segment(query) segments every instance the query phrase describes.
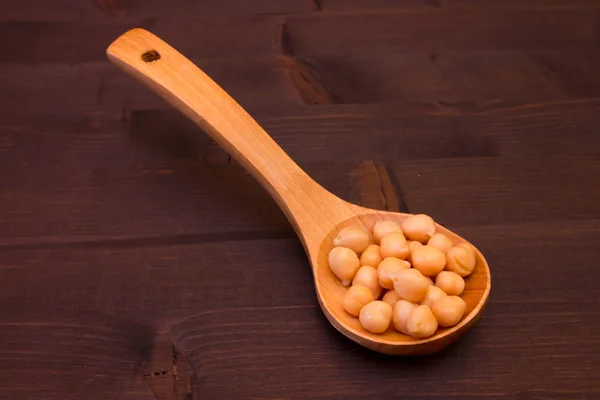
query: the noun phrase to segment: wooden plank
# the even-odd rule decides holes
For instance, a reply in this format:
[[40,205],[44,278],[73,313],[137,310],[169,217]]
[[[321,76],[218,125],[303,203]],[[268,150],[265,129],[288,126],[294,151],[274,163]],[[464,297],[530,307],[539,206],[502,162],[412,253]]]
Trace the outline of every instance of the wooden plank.
[[97,6],[98,2],[92,1],[66,0],[54,0],[50,2],[42,0],[33,0],[25,3],[19,0],[3,0],[2,7],[2,12],[0,15],[0,20],[5,21],[31,20],[36,21],[58,20],[103,19],[106,17],[101,8]]
[[[177,142],[162,147],[163,153],[150,153],[143,138],[137,137],[138,150],[110,135],[85,138],[58,146],[52,136],[39,138],[32,148],[32,135],[9,137],[14,146],[3,158],[2,179],[5,183],[1,198],[4,224],[0,230],[4,243],[14,245],[57,240],[70,241],[115,240],[123,238],[173,236],[183,239],[211,234],[232,235],[236,232],[269,236],[290,231],[288,223],[262,188],[241,168],[227,163],[227,157],[204,137],[198,136],[197,142]],[[590,218],[599,216],[595,200],[599,194],[595,186],[587,184],[600,166],[597,155],[560,156],[494,157],[403,161],[390,164],[397,190],[402,192],[410,211],[430,213],[443,223],[454,226],[495,223],[498,212],[504,220],[517,221],[553,218]],[[300,165],[325,187],[343,198],[369,207],[382,208],[388,203],[379,191],[382,178],[373,162],[358,163],[358,153],[354,162],[322,162],[299,159]],[[31,160],[26,171],[19,167],[19,159],[33,151],[49,155],[41,161]],[[564,182],[560,193],[555,190],[556,181]],[[296,147],[297,154],[310,154],[310,147],[303,153]],[[475,178],[469,178],[472,171],[479,171]],[[20,179],[12,179],[18,169]],[[244,197],[255,199],[245,203]]]
[[[174,322],[195,314],[217,309],[260,308],[278,306],[315,306],[314,294],[307,290],[312,284],[312,276],[300,242],[296,237],[290,238],[262,239],[249,237],[245,240],[200,241],[186,244],[114,243],[85,246],[78,244],[62,244],[31,249],[6,249],[2,256],[2,279],[8,281],[19,278],[18,284],[3,291],[1,309],[5,317],[4,322],[23,320],[44,320],[52,314],[59,320],[78,319],[88,312],[98,317],[97,326],[106,330],[129,331],[136,335],[147,335],[139,342],[140,352],[148,351],[156,329],[163,330]],[[37,305],[19,310],[18,304],[34,294]],[[280,279],[281,287],[270,291],[271,280],[264,277],[272,273]],[[92,324],[93,318],[82,318],[81,324],[85,326]],[[289,295],[281,297],[289,289]],[[255,251],[262,248],[265,253]],[[77,304],[71,304],[77,298]]]
[[501,52],[433,53],[409,54],[367,53],[300,57],[332,96],[336,103],[368,103],[392,101],[416,101],[453,103],[461,101],[476,102],[509,101],[521,103],[560,100],[581,97],[592,97],[600,95],[600,85],[595,83],[592,73],[600,68],[600,59],[596,53],[584,53],[571,51],[518,52]]
[[[3,376],[0,394],[3,398],[54,399],[70,399],[83,398],[99,400],[109,398],[135,400],[153,400],[138,369],[143,361],[141,355],[152,334],[147,328],[121,318],[95,312],[91,318],[80,314],[76,319],[65,317],[61,306],[55,303],[54,318],[30,319],[4,319],[0,325],[0,338],[2,338],[2,354],[0,358],[0,370]],[[3,316],[10,313],[3,310]],[[32,310],[36,307],[28,307],[28,311]]]
[[471,9],[494,9],[499,8],[522,9],[532,9],[536,10],[555,9],[576,9],[580,8],[585,9],[597,9],[600,5],[596,0],[532,0],[525,2],[517,0],[486,0],[482,1],[476,0],[462,0],[458,1],[452,0],[438,0],[442,8]]
[[[259,57],[265,55],[281,55],[282,37],[281,26],[283,19],[279,17],[265,16],[239,17],[222,19],[208,18],[201,14],[201,18],[171,19],[158,19],[153,29],[154,33],[175,47],[188,57]],[[139,2],[146,4],[145,0]]]
[[[171,363],[160,359],[163,354],[162,343],[160,331],[168,330],[172,321],[219,307],[232,312],[241,307],[249,307],[252,313],[264,308],[266,313],[272,307],[307,307],[314,310],[314,296],[310,289],[312,277],[298,240],[282,240],[262,241],[251,240],[246,242],[180,246],[138,245],[122,247],[63,248],[55,246],[34,251],[2,251],[0,266],[2,282],[20,279],[18,286],[2,291],[0,308],[3,318],[0,324],[0,369],[3,383],[0,387],[0,398],[11,398],[27,393],[27,398],[40,399],[114,398],[133,399],[184,399],[188,392],[182,378],[191,374],[183,358],[177,363],[179,380],[175,381]],[[179,397],[161,397],[164,393],[146,376],[157,368],[160,376],[170,380],[172,389],[177,389]],[[271,280],[264,280],[265,273],[282,280],[279,291],[273,291]],[[263,249],[265,253],[256,252],[257,247]]]
[[571,219],[598,218],[600,214],[597,205],[597,200],[600,195],[600,187],[591,183],[600,172],[600,155],[581,156],[555,155],[551,158],[541,155],[524,158],[509,157],[493,158],[447,159],[407,162],[391,169],[402,188],[403,196],[411,213],[425,213],[435,216],[440,223],[451,226],[518,222],[548,219]]
[[544,103],[518,106],[478,113],[473,128],[474,132],[481,132],[490,138],[489,145],[496,154],[517,157],[552,157],[562,154],[576,154],[587,155],[600,153],[600,144],[595,138],[600,127],[600,122],[597,117],[600,107],[599,100],[588,99],[569,102]]
[[501,50],[522,51],[585,48],[592,48],[598,44],[597,32],[598,10],[583,9],[565,10],[499,10],[490,11],[397,14],[391,13],[338,15],[329,13],[291,16],[287,19],[285,30],[290,52],[295,55],[342,54],[356,52],[373,52],[383,49],[393,53],[419,52],[442,53],[456,51],[482,51]]
[[[146,373],[148,364],[172,366],[170,360],[160,361],[162,349],[157,339],[168,342],[189,367],[192,395],[218,399],[275,398],[285,391],[287,398],[363,398],[370,395],[428,398],[432,397],[463,398],[468,383],[470,398],[493,395],[499,398],[530,396],[541,391],[556,399],[568,392],[572,397],[589,397],[600,391],[598,372],[588,354],[597,352],[600,321],[596,299],[598,270],[588,260],[596,255],[597,220],[550,220],[519,224],[464,227],[463,233],[475,239],[490,261],[494,285],[491,301],[478,325],[466,337],[444,352],[414,360],[392,360],[359,347],[333,329],[319,311],[312,286],[312,277],[298,239],[232,241],[168,245],[146,244],[53,247],[2,251],[1,279],[8,283],[0,294],[0,335],[3,383],[0,395],[5,398],[27,392],[29,398],[99,398],[112,397],[131,389],[138,397],[122,394],[122,398],[145,399],[131,387]],[[470,360],[467,384],[463,370],[456,368],[456,357]],[[297,360],[287,366],[287,375],[275,374],[280,359]],[[564,331],[577,332],[578,342],[565,340]],[[231,364],[236,366],[236,384],[231,386]],[[498,379],[489,380],[490,368],[497,372]],[[378,377],[376,385],[365,373]],[[529,338],[515,343],[514,337]],[[173,382],[172,371],[165,376]],[[443,388],[435,382],[447,382]]]
[[[532,397],[543,392],[544,398],[561,399],[568,393],[572,399],[591,397],[600,390],[599,386],[587,379],[599,376],[587,353],[600,351],[594,337],[599,331],[594,325],[600,321],[598,313],[591,310],[595,303],[537,303],[519,302],[511,305],[499,304],[489,306],[488,313],[470,335],[444,353],[416,360],[394,360],[380,357],[355,346],[351,347],[335,332],[324,332],[327,321],[308,322],[315,313],[283,310],[267,314],[268,321],[260,320],[256,313],[239,312],[226,319],[227,332],[196,319],[180,335],[181,346],[190,357],[190,365],[202,377],[194,394],[220,399],[237,398],[276,398],[283,391],[288,399],[305,399],[307,395],[325,399],[346,398],[356,400],[369,396],[399,396],[418,399],[443,398],[463,399]],[[565,328],[579,332],[578,338],[584,346],[578,346],[565,340],[561,332]],[[467,358],[473,369],[467,377],[450,359]],[[281,358],[298,360],[286,368],[290,377],[275,373],[281,368],[276,365]],[[505,337],[513,335],[532,338],[519,346]],[[489,368],[495,368],[503,378],[489,379]],[[231,385],[231,363],[236,365],[236,385]],[[365,373],[377,375],[377,382],[364,377]],[[579,324],[585,324],[589,329],[579,330]],[[439,381],[445,381],[445,387],[439,387]],[[269,385],[256,385],[257,380]]]
[[475,10],[480,9],[484,10],[501,8],[518,9],[561,9],[584,8],[597,8],[599,5],[596,0],[530,0],[526,2],[514,0],[405,0],[400,2],[393,0],[320,0],[320,5],[323,12],[338,12],[342,11],[371,12],[383,11],[388,12],[394,12],[437,11],[442,12],[450,10]]
[[200,2],[192,0],[178,0],[165,7],[161,0],[122,0],[122,8],[125,14],[143,17],[162,17],[182,19],[195,18],[207,16],[211,17],[218,16],[247,15],[276,14],[281,14],[304,13],[316,11],[317,7],[315,2],[311,0],[291,0],[287,1],[273,0],[264,0],[252,2],[245,0],[228,0],[216,3],[212,2]]
[[161,0],[92,0],[88,1],[72,0],[54,0],[50,3],[44,0],[31,0],[26,3],[16,0],[4,0],[0,20],[65,21],[80,20],[89,20],[96,21],[101,20],[132,17],[149,18],[166,18],[181,19],[259,14],[278,14],[304,12],[309,12],[315,10],[315,4],[309,0],[290,0],[286,1],[272,0],[262,0],[258,2],[250,2],[246,0],[229,0],[216,3],[191,0],[179,0],[171,1],[167,7]]
[[[301,164],[331,160],[342,162],[357,162],[363,160],[383,160],[389,162],[409,158],[470,157],[496,155],[487,137],[478,132],[468,118],[408,116],[402,118],[392,115],[396,109],[358,106],[337,106],[327,106],[311,107],[259,112],[255,114],[258,121],[274,138],[291,157]],[[131,112],[131,132],[135,135],[147,135],[152,137],[169,138],[175,131],[186,137],[193,137],[199,133],[199,129],[176,112],[166,111],[141,110]]]
[[[337,103],[397,101],[440,103],[440,107],[479,107],[502,102],[519,103],[599,96],[600,86],[593,78],[594,71],[600,67],[600,58],[590,53],[576,53],[571,51],[525,53],[503,53],[451,54],[435,56],[435,63],[431,62],[431,55],[394,56],[385,61],[376,56],[340,56],[308,57],[302,61],[309,65],[317,81],[328,90]],[[98,107],[106,116],[121,117],[123,109],[170,108],[164,101],[107,62],[71,65],[45,64],[38,66],[7,64],[0,64],[0,83],[5,89],[0,95],[0,99],[9,99],[0,111],[4,115],[14,112],[22,115],[26,111],[38,114],[85,114]],[[192,59],[252,113],[266,111],[302,103],[299,92],[289,75],[289,65],[282,59],[265,57],[246,59],[242,62],[228,59]],[[354,65],[355,71],[335,72],[340,64]],[[56,102],[56,95],[61,91],[69,91],[69,95]],[[405,74],[396,73],[399,65]]]
[[[402,190],[411,212],[431,212],[445,223],[456,225],[488,223],[495,220],[496,214],[489,213],[489,207],[494,207],[510,220],[567,216],[582,218],[596,215],[594,186],[580,182],[579,174],[592,177],[600,149],[595,139],[599,128],[597,117],[598,101],[553,104],[461,113],[455,109],[434,109],[426,114],[401,107],[332,106],[303,107],[294,111],[265,114],[258,119],[290,155],[325,187],[345,199],[370,207],[384,209],[396,195],[380,196],[381,177],[375,162],[361,160],[382,160],[392,167],[397,192]],[[42,242],[132,239],[139,236],[158,241],[160,236],[170,236],[170,240],[189,240],[209,234],[232,235],[261,235],[292,234],[287,222],[267,195],[241,168],[229,164],[227,155],[181,115],[172,112],[136,111],[132,115],[128,131],[106,122],[101,115],[4,118],[0,136],[0,174],[4,183],[0,205],[2,243],[15,245]],[[553,160],[560,154],[579,154],[563,158],[566,168],[557,164],[546,169],[535,165],[541,157]],[[572,190],[559,197],[553,190],[557,178]],[[475,170],[481,172],[479,180],[465,183],[463,178]],[[241,199],[248,195],[258,206],[250,205]],[[538,206],[539,198],[546,198],[546,202]],[[416,160],[443,158],[437,161]],[[479,184],[487,189],[478,192]]]
[[[106,142],[99,138],[58,146],[50,144],[52,137],[43,138],[32,148],[27,139],[15,142],[13,154],[3,157],[0,175],[4,183],[0,199],[0,217],[4,222],[0,227],[0,242],[4,245],[28,245],[36,243],[107,241],[141,238],[157,242],[165,239],[169,242],[194,240],[214,236],[220,240],[229,238],[293,236],[292,228],[274,202],[252,177],[239,166],[228,164],[224,152],[218,162],[213,164],[214,154],[205,158],[201,153],[210,142],[198,142],[197,160],[172,160],[130,147],[121,147],[110,137]],[[380,190],[379,173],[372,163],[302,163],[304,168],[319,182],[337,195],[370,207],[385,208],[386,201]],[[38,162],[33,156],[26,170],[18,163],[24,155],[34,153],[48,154]]]
[[[0,35],[6,38],[16,36],[19,40],[0,40],[0,62],[5,63],[73,63],[106,60],[105,50],[111,42],[123,32],[136,26],[148,28],[152,25],[151,21],[128,20],[120,23],[106,23],[38,21],[8,21],[0,23]],[[56,43],[62,43],[58,47]]]
[[382,10],[387,12],[442,11],[455,9],[524,8],[546,9],[553,8],[566,9],[571,8],[598,7],[596,0],[539,0],[524,2],[513,0],[463,0],[459,1],[449,0],[405,0],[401,2],[390,0],[320,0],[316,2],[311,0],[299,0],[285,1],[271,0],[256,2],[250,2],[242,0],[230,0],[217,3],[209,3],[190,0],[179,0],[172,2],[167,8],[158,0],[143,1],[133,0],[108,1],[104,0],[81,1],[75,0],[53,0],[51,4],[42,0],[31,0],[26,3],[16,0],[4,0],[0,20],[7,21],[66,21],[83,20],[98,21],[121,18],[164,18],[183,19],[207,17],[225,17],[241,15],[286,14],[311,13],[319,9],[325,12],[356,11],[365,12],[376,12]]
[[401,1],[385,0],[350,0],[346,1],[342,0],[320,0],[320,6],[323,13],[338,13],[347,12],[374,13],[381,11],[401,13],[406,12],[435,12],[441,10],[441,4],[439,0],[435,1],[429,0],[405,0]]
[[[308,57],[302,61],[309,65],[317,81],[330,92],[336,102],[350,103],[356,102],[408,101],[439,102],[445,107],[486,104],[500,102],[519,103],[599,96],[600,86],[593,78],[594,71],[600,66],[600,58],[591,53],[578,53],[570,51],[524,53],[481,53],[437,55],[432,63],[432,55],[412,55],[388,57],[387,61],[375,56],[334,56]],[[165,102],[107,62],[70,65],[46,64],[38,66],[7,64],[0,64],[0,82],[5,89],[0,96],[8,100],[1,111],[2,114],[31,112],[43,114],[85,114],[99,107],[107,116],[121,116],[123,109],[170,108]],[[245,107],[252,112],[302,103],[299,92],[290,78],[290,66],[282,59],[264,57],[238,60],[201,58],[193,60]],[[56,95],[62,90],[69,91],[69,97],[56,101]],[[353,65],[354,73],[351,69],[336,73],[340,64]],[[397,74],[400,65],[405,74]]]
[[[59,65],[47,65],[43,67],[28,65],[0,64],[0,85],[3,89],[0,95],[0,101],[2,101],[2,114],[16,114],[23,115],[30,113],[45,115],[50,114],[57,114],[84,115],[91,110],[97,107],[98,98],[101,94],[100,86],[105,74],[110,72],[108,62],[99,64]],[[60,93],[68,93],[60,97]]]
[[[405,103],[368,105],[334,105],[314,107],[298,106],[287,108],[258,110],[254,115],[259,122],[292,157],[300,162],[316,162],[334,159],[343,162],[378,159],[391,163],[412,159],[518,156],[527,157],[538,155],[575,154],[600,154],[600,145],[595,139],[600,126],[597,117],[600,107],[600,100],[590,100],[518,105],[459,102],[452,104]],[[174,134],[190,137],[197,137],[199,129],[178,113],[170,110],[132,110],[130,134],[162,138],[163,144]]]
[[[527,157],[538,154],[550,156],[561,153],[576,154],[597,154],[600,150],[594,137],[600,127],[596,117],[600,108],[599,100],[589,100],[522,105],[458,103],[454,104],[400,103],[384,105],[336,105],[313,107],[297,106],[256,110],[253,114],[264,127],[291,156],[300,162],[319,162],[333,159],[343,162],[380,159],[390,162],[408,159],[497,156],[510,155]],[[91,110],[89,115],[23,116],[3,116],[0,151],[6,152],[5,158],[24,156],[34,145],[59,146],[49,154],[77,151],[71,147],[61,147],[74,143],[88,148],[83,161],[97,156],[101,161],[112,151],[92,151],[95,145],[127,146],[120,131],[125,130],[135,140],[148,145],[155,143],[161,157],[196,159],[199,152],[208,160],[221,155],[216,146],[208,146],[208,140],[198,128],[177,112],[157,100],[166,110],[136,109],[127,114],[129,128],[121,127],[122,121],[106,117],[106,112],[99,108]],[[61,142],[51,141],[52,136],[65,137]],[[45,141],[39,137],[49,136]]]
[[[0,99],[4,103],[0,113],[4,115],[31,113],[37,115],[86,115],[95,110],[101,111],[103,115],[119,119],[125,109],[136,108],[171,108],[167,103],[115,67],[107,61],[102,62],[70,65],[58,64],[28,65],[0,64],[0,84],[3,88]],[[200,67],[221,85],[245,107],[252,109],[273,107],[285,104],[298,104],[302,103],[297,90],[287,76],[283,64],[275,59],[259,58],[241,62],[222,59],[193,59]],[[59,100],[57,94],[65,91],[68,96],[61,96]]]
[[[75,63],[101,61],[106,61],[105,49],[120,35],[132,28],[139,27],[148,29],[168,42],[188,57],[231,57],[249,56],[253,57],[271,54],[281,54],[281,36],[277,27],[282,23],[278,17],[240,17],[233,19],[180,19],[122,19],[96,22],[80,21],[12,21],[0,22],[0,36],[5,37],[18,37],[19,40],[0,40],[0,62],[9,63]],[[62,46],[55,46],[58,41]]]

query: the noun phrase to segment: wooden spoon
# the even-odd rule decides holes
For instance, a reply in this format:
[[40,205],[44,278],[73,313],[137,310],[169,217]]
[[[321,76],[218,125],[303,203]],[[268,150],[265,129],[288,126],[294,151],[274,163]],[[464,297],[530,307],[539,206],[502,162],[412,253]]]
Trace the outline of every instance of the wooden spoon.
[[[362,328],[357,318],[350,315],[342,308],[342,299],[346,289],[328,268],[327,256],[333,245],[333,239],[341,228],[353,225],[363,226],[371,230],[376,220],[392,220],[400,222],[411,215],[368,209],[345,201],[333,195],[313,180],[283,151],[251,116],[218,85],[189,60],[156,36],[142,29],[132,29],[121,36],[107,48],[108,58],[120,68],[147,86],[196,123],[253,175],[276,201],[293,226],[303,245],[312,267],[317,297],[322,310],[333,326],[350,339],[372,350],[393,355],[411,355],[432,353],[445,347],[457,339],[474,324],[482,312],[489,295],[491,284],[489,267],[482,254],[477,250],[477,262],[475,270],[466,280],[466,288],[463,297],[467,305],[465,315],[459,324],[449,329],[439,329],[433,337],[417,340],[390,329],[382,334],[373,334]],[[456,245],[465,240],[438,224],[437,231],[447,234]]]

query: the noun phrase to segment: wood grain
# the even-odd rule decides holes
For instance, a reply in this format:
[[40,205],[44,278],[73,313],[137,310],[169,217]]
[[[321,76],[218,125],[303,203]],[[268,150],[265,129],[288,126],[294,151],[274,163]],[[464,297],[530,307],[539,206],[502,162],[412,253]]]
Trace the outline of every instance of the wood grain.
[[[281,22],[281,18],[273,16],[255,17],[237,16],[234,21],[237,27],[236,31],[228,35],[226,29],[232,22],[227,19],[214,19],[201,15],[196,19],[185,20],[136,18],[116,19],[104,19],[97,21],[12,21],[0,22],[0,35],[5,36],[18,35],[21,39],[17,42],[7,40],[0,42],[0,62],[14,63],[31,62],[58,63],[107,61],[104,52],[108,42],[132,27],[140,27],[151,29],[171,41],[186,43],[181,50],[199,57],[245,57],[280,54],[280,39],[276,33],[277,27]],[[192,42],[185,37],[195,37]],[[53,45],[60,40],[61,46]],[[217,30],[221,35],[212,35]]]
[[[300,15],[287,19],[286,28],[292,54],[299,55],[334,54],[357,52],[371,52],[381,48],[393,52],[434,52],[500,50],[522,51],[593,48],[598,42],[596,31],[599,10],[590,7],[570,10],[480,10],[475,12],[423,13],[375,13]],[[578,21],[576,25],[570,23],[574,20]]]
[[[599,218],[595,190],[588,185],[590,177],[600,173],[600,158],[598,154],[587,156],[555,156],[551,163],[543,157],[531,157],[527,164],[520,158],[505,157],[500,159],[460,159],[405,163],[393,170],[402,185],[405,200],[412,211],[437,215],[438,220],[450,225],[493,224],[499,217],[503,221],[523,222],[548,218],[552,219]],[[563,201],[556,196],[556,182],[560,182],[561,189],[569,193],[570,199],[569,208],[563,207]],[[468,173],[475,168],[480,173],[476,175]],[[453,182],[452,186],[444,185],[448,181]]]
[[[600,377],[593,361],[599,355],[597,261],[598,212],[597,157],[600,152],[598,86],[598,2],[594,0],[418,0],[176,1],[3,1],[0,7],[0,280],[0,399],[307,399],[413,398],[418,399],[594,399],[600,395]],[[319,311],[306,259],[289,223],[264,191],[228,155],[152,93],[119,74],[104,59],[104,49],[120,32],[135,26],[154,27],[226,88],[309,174],[334,194],[366,207],[414,212],[427,210],[478,246],[492,263],[494,289],[484,316],[470,334],[441,354],[413,360],[396,360],[366,351],[339,335]],[[324,89],[328,96],[315,96],[312,86]]]
[[[299,159],[302,166],[312,162],[325,162],[333,158],[341,162],[380,159],[390,163],[399,163],[404,160],[423,159],[518,156],[522,157],[557,154],[563,151],[569,154],[599,154],[600,144],[593,140],[600,126],[596,116],[600,108],[598,99],[583,99],[575,101],[565,101],[529,104],[516,104],[508,102],[405,103],[401,102],[372,104],[324,105],[317,107],[303,107],[293,106],[261,110],[255,112],[256,118],[293,159]],[[183,137],[197,137],[197,128],[178,113],[171,110],[132,110],[130,115],[132,135],[166,138],[174,133]],[[548,132],[560,131],[556,136]]]
[[325,88],[338,103],[418,102],[449,103],[467,102],[486,103],[502,100],[532,103],[567,100],[573,97],[597,97],[600,93],[600,87],[594,83],[593,74],[600,66],[600,59],[595,52],[577,52],[570,50],[538,51],[477,51],[459,52],[433,49],[428,52],[409,53],[403,52],[366,54],[362,53],[337,55],[309,56],[301,58],[315,76],[326,84]]
[[[168,108],[167,104],[153,93],[121,73],[107,62],[73,64],[53,64],[40,68],[30,65],[0,64],[0,83],[5,89],[5,96],[10,97],[12,101],[4,106],[0,113],[12,115],[36,114],[47,115],[81,115],[100,110],[102,115],[115,118],[119,118],[133,108]],[[263,59],[248,59],[242,64],[237,62],[202,59],[198,64],[212,74],[221,85],[239,98],[240,103],[251,110],[276,108],[286,104],[302,104],[302,100],[292,82],[287,78],[285,69],[279,61]],[[59,102],[54,99],[60,88],[69,88],[70,96]]]
[[[54,328],[55,320],[64,324],[67,316],[88,334],[85,340],[66,342],[71,349],[86,345],[91,349],[87,357],[101,357],[106,347],[124,348],[127,344],[126,335],[133,335],[143,350],[140,354],[128,349],[115,362],[150,358],[154,349],[143,344],[151,345],[154,329],[168,332],[171,340],[197,374],[195,395],[214,398],[253,397],[276,398],[278,392],[296,387],[315,392],[328,381],[335,384],[324,393],[330,398],[342,396],[347,385],[354,383],[357,393],[346,394],[353,398],[371,393],[391,395],[399,391],[414,397],[459,396],[467,380],[474,398],[489,391],[508,398],[542,387],[557,399],[566,387],[575,395],[599,389],[575,378],[579,376],[598,376],[588,357],[590,351],[597,351],[597,315],[594,298],[596,284],[590,280],[580,281],[579,276],[596,273],[594,267],[586,261],[593,255],[593,244],[598,231],[597,219],[560,224],[538,223],[464,228],[464,233],[478,238],[498,271],[495,281],[500,286],[480,324],[456,346],[439,355],[413,360],[392,359],[379,356],[348,343],[320,315],[313,292],[311,276],[300,246],[295,239],[158,246],[137,245],[127,248],[108,246],[84,249],[60,248],[2,252],[15,264],[12,269],[3,269],[4,278],[14,283],[2,296],[2,311],[6,321],[48,321],[35,329],[45,332],[47,350],[59,350],[51,339],[62,332],[77,332],[76,328]],[[2,333],[14,349],[11,357],[29,360],[30,340],[23,327]],[[487,379],[489,368],[508,374],[524,374],[523,380],[508,388],[496,379]],[[376,375],[385,385],[374,387],[370,381],[350,374],[355,367]],[[43,294],[37,307],[22,315],[22,306],[33,292]],[[562,328],[576,331],[585,347],[564,341]],[[273,374],[281,358],[298,360],[288,366],[288,376]],[[472,372],[457,370],[454,360],[468,355]],[[544,341],[529,341],[516,345],[508,331],[519,337],[543,337]],[[139,321],[137,328],[109,318],[100,313],[118,314],[124,321]],[[236,367],[238,387],[227,385],[232,363]],[[557,277],[547,273],[547,265],[567,265]],[[14,375],[13,390],[27,383],[27,375]],[[88,368],[78,369],[81,382],[94,377]],[[575,366],[567,373],[555,363],[557,359]],[[499,365],[490,357],[499,352],[509,365]],[[550,285],[549,290],[541,292],[530,281],[535,275],[540,286]],[[70,360],[68,354],[57,353],[54,363]],[[440,379],[447,379],[448,388],[439,388],[436,383]],[[559,292],[569,285],[577,285],[578,291]],[[270,256],[265,258],[255,252],[257,245]],[[301,393],[290,392],[285,398],[303,398]],[[265,380],[269,383],[257,388],[255,379]],[[75,294],[82,300],[75,304],[69,303]],[[228,283],[232,276],[238,277],[236,286]],[[57,391],[61,382],[48,381]],[[422,387],[417,390],[409,382],[418,382]],[[75,287],[71,283],[74,276],[80,276]],[[423,387],[430,388],[425,396],[422,392]],[[313,365],[323,366],[317,372]]]
[[321,0],[320,4],[323,11],[350,11],[358,13],[375,12],[436,11],[441,12],[445,11],[458,10],[464,11],[498,9],[527,9],[544,10],[548,9],[597,8],[599,4],[594,0],[532,0],[525,2],[517,0],[462,0],[458,1],[454,0],[408,0],[400,2],[393,0]]
[[95,21],[122,18],[159,18],[164,17],[175,20],[186,21],[191,18],[214,17],[225,17],[250,15],[279,14],[310,12],[316,10],[313,1],[299,0],[291,0],[283,2],[278,0],[262,0],[258,2],[250,2],[243,0],[229,0],[217,3],[191,0],[179,0],[173,1],[171,7],[167,7],[159,0],[92,0],[88,1],[70,0],[55,0],[50,4],[43,0],[32,0],[26,4],[16,0],[4,0],[0,20],[49,21],[69,21],[85,19]]

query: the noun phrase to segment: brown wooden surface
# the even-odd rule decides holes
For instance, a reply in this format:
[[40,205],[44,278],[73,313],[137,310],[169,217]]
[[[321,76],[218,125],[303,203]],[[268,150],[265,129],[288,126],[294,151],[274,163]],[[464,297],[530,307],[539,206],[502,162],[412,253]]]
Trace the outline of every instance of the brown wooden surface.
[[[600,219],[600,2],[596,0],[273,0],[179,1],[101,0],[3,0],[0,7],[0,399],[340,399],[391,398],[600,399],[599,247]],[[487,310],[472,332],[441,354],[414,359],[387,358],[356,346],[332,328],[318,309],[307,259],[287,220],[260,186],[202,133],[163,102],[106,61],[103,50],[119,34],[136,25],[149,28],[189,56],[246,107],[286,151],[320,183],[335,194],[366,207],[428,213],[478,246],[491,264],[493,288]]]

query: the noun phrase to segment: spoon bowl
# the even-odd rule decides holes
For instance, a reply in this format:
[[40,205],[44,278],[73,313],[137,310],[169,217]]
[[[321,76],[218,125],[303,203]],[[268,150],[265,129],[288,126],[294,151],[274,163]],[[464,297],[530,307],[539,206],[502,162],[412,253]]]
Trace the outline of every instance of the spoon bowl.
[[[389,329],[381,334],[373,334],[362,328],[357,318],[349,315],[342,307],[342,300],[346,289],[328,267],[328,253],[333,247],[333,240],[339,230],[347,226],[361,226],[371,231],[377,220],[393,220],[399,223],[411,215],[369,209],[350,203],[333,195],[308,176],[273,140],[251,116],[218,85],[190,61],[158,37],[143,29],[133,29],[120,36],[107,49],[107,57],[117,66],[162,97],[198,125],[254,176],[275,200],[293,226],[304,247],[312,268],[317,296],[321,309],[334,327],[348,338],[371,350],[393,355],[416,355],[436,352],[451,344],[470,328],[480,316],[488,299],[491,283],[489,267],[483,256],[478,250],[475,270],[466,280],[465,292],[461,295],[467,306],[463,319],[454,327],[439,330],[427,339],[416,339]],[[445,234],[456,244],[466,242],[463,238],[437,224],[437,231]]]
[[[316,261],[313,265],[315,277],[315,283],[321,307],[330,322],[347,337],[363,346],[376,351],[392,355],[420,355],[433,353],[446,347],[456,340],[476,322],[481,314],[488,298],[491,285],[489,268],[482,254],[473,246],[476,251],[476,265],[474,270],[465,280],[465,289],[461,296],[466,303],[466,308],[464,316],[458,324],[449,328],[439,328],[433,336],[423,339],[416,339],[398,332],[390,326],[387,331],[381,334],[376,334],[366,331],[360,324],[359,320],[345,311],[342,306],[343,296],[348,288],[344,287],[328,266],[328,254],[333,247],[333,240],[341,229],[350,226],[359,226],[371,231],[377,220],[391,220],[400,224],[412,214],[378,211],[354,206],[356,215],[341,222],[326,235],[319,249]],[[455,245],[462,243],[470,243],[454,233],[440,225],[436,223],[436,231],[449,237]]]

